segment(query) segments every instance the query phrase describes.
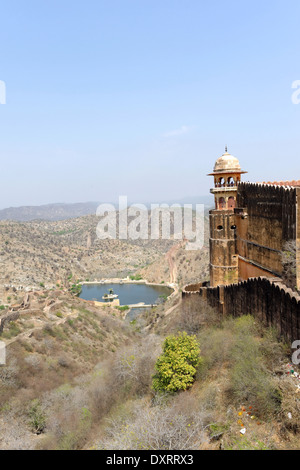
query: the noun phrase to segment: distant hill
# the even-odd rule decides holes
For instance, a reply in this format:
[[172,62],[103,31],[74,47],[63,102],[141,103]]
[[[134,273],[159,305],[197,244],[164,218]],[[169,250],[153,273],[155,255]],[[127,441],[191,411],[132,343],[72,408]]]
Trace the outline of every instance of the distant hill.
[[[10,220],[24,222],[36,220],[57,221],[80,217],[82,216],[95,214],[100,202],[86,202],[84,203],[58,203],[36,206],[30,206],[12,207],[0,210],[0,220]],[[213,206],[213,199],[209,196],[198,196],[200,197],[183,198],[183,199],[168,201],[161,201],[157,203],[166,203],[170,205],[177,203],[182,205],[187,204],[204,204],[206,210]],[[150,203],[144,204],[150,209]],[[114,203],[116,209],[118,209],[118,204]],[[133,203],[129,201],[128,204],[130,205]]]
[[71,204],[59,203],[36,206],[29,206],[13,207],[0,210],[0,220],[6,220],[23,221],[21,222],[36,220],[41,220],[56,221],[79,217],[86,215],[95,214],[97,206],[100,204],[96,202],[87,202],[85,203],[75,203]]

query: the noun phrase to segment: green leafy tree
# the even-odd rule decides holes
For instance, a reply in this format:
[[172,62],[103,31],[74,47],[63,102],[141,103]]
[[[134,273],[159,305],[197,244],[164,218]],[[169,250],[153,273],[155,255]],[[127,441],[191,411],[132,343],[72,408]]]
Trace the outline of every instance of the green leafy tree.
[[200,352],[200,347],[195,335],[189,335],[185,332],[179,334],[176,336],[172,335],[167,337],[164,342],[163,349],[163,353],[158,359],[155,366],[157,372],[153,377],[153,389],[157,391],[174,392],[181,390],[186,390],[191,387],[194,381],[197,366],[201,363]]

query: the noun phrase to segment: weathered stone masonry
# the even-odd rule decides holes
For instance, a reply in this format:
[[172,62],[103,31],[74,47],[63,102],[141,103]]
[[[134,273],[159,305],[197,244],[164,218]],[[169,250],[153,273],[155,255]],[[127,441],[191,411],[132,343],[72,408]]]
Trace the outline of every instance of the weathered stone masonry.
[[[237,192],[237,207],[235,211],[236,237],[236,249],[239,259],[239,279],[244,280],[255,276],[280,277],[282,273],[281,253],[284,248],[285,241],[296,240],[299,249],[300,231],[299,223],[300,219],[300,188],[296,188],[249,183],[240,183]],[[295,276],[294,285],[300,287],[300,274],[299,251],[298,254],[298,264]]]
[[182,294],[183,300],[192,295],[198,295],[207,301],[210,305],[218,310],[221,316],[225,316],[230,315],[236,317],[249,314],[253,315],[267,325],[275,327],[280,335],[287,341],[292,342],[300,338],[300,296],[282,284],[280,279],[276,278],[264,278],[260,277],[251,279],[235,284],[224,286],[211,287],[199,284],[185,287]]

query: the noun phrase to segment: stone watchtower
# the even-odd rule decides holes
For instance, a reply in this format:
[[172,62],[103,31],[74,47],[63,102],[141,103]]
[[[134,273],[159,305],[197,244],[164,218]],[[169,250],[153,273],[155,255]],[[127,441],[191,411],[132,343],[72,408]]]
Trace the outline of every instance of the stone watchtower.
[[214,187],[211,191],[215,198],[215,209],[210,211],[210,285],[214,287],[218,285],[227,285],[238,281],[238,256],[236,252],[236,228],[234,210],[236,206],[237,187],[241,179],[241,175],[247,172],[242,171],[238,160],[227,152],[227,146],[225,152],[215,163],[214,170],[209,176],[214,176]]

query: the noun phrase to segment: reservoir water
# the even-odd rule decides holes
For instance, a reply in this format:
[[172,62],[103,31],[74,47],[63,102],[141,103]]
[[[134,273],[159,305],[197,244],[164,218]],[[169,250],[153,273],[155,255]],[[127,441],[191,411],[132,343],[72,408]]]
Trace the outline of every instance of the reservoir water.
[[166,286],[129,283],[120,284],[118,283],[109,283],[105,284],[83,284],[81,293],[79,297],[86,300],[95,300],[103,303],[103,298],[104,294],[108,294],[110,289],[113,289],[114,293],[117,294],[120,302],[120,306],[135,304],[142,302],[148,305],[156,304],[160,299],[161,296],[169,296],[174,290]]

